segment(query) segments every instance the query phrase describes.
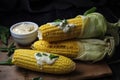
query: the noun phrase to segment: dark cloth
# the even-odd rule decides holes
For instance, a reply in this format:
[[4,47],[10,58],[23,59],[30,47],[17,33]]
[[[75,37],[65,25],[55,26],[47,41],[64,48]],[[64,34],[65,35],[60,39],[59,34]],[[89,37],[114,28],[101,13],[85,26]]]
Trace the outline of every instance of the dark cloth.
[[74,0],[76,1],[72,0],[10,0],[12,1],[6,0],[0,0],[0,21],[1,19],[0,24],[1,24],[5,25],[10,26],[15,23],[17,22],[24,21],[33,21],[39,24],[40,25],[45,23],[49,21],[52,21],[59,18],[61,19],[65,18],[69,18],[74,17],[79,14],[83,14],[83,12],[90,8],[94,6],[98,7],[102,7],[106,5],[107,3],[107,1],[105,0],[86,0],[88,1],[82,0]]
[[[54,21],[52,20],[59,19],[64,19],[75,17],[77,15],[82,14],[87,10],[93,7],[93,6],[97,7],[97,12],[98,12],[102,13],[109,22],[116,22],[120,17],[120,12],[119,14],[120,8],[120,1],[118,0],[0,0],[0,25],[8,26],[9,27],[14,24],[18,22],[25,21],[30,21],[35,22],[39,25],[41,25],[47,22]],[[119,63],[109,64],[109,65],[113,72],[113,79],[111,80],[120,80],[120,62],[117,62]],[[109,61],[112,61],[120,59],[120,56],[119,51],[120,45],[116,47],[115,55],[114,53],[113,58]]]

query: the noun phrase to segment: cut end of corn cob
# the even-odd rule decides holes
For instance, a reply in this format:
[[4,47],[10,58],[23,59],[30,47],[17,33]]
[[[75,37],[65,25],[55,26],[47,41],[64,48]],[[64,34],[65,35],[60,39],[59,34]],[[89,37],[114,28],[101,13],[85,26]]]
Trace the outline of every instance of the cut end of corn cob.
[[83,29],[82,18],[80,17],[76,17],[74,18],[69,19],[65,20],[60,21],[62,22],[57,22],[47,23],[43,25],[40,26],[38,32],[38,38],[41,39],[45,40],[49,42],[58,41],[70,39],[74,38],[78,38],[78,36],[82,35]]
[[74,58],[77,57],[77,56],[79,52],[80,46],[79,48],[78,42],[74,40],[64,41],[51,43],[44,40],[40,40],[35,42],[32,44],[32,49],[40,51],[54,53],[62,55],[70,58]]
[[[15,50],[12,61],[13,63],[14,64],[20,67],[35,71],[48,73],[57,74],[62,74],[69,73],[75,70],[76,66],[75,62],[74,62],[70,59],[66,57],[60,55],[48,53],[47,54],[58,56],[54,63],[52,64],[48,64],[45,62],[44,61],[43,65],[38,64],[36,59],[35,56],[36,53],[41,53],[40,51],[31,50],[25,49],[18,49],[16,50]],[[36,54],[39,55],[40,57],[40,54]],[[41,52],[43,53],[45,52]]]

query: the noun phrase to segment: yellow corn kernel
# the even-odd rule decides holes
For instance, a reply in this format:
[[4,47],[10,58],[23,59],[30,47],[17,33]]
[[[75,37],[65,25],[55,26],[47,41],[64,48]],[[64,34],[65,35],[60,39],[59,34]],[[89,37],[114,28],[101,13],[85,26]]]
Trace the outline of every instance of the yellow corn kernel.
[[69,28],[71,29],[67,32],[64,32],[63,30],[58,27],[60,26],[49,25],[51,24],[47,23],[43,25],[40,26],[38,32],[38,38],[41,39],[45,40],[49,42],[58,41],[70,39],[74,38],[78,38],[77,37],[82,35],[83,31],[82,19],[79,15],[79,17],[71,18],[72,19],[67,19],[67,23],[69,24],[73,24],[75,26],[73,28]]
[[44,40],[39,40],[33,43],[31,48],[35,50],[37,50],[47,52],[54,53],[58,54],[63,55],[70,58],[74,58],[78,55],[80,47],[79,49],[79,47],[78,42],[73,40],[65,41],[57,42],[53,42],[51,43]]
[[[39,51],[32,50],[26,49],[16,49],[14,53],[12,61],[13,63],[14,64],[20,67],[35,71],[48,73],[57,74],[63,74],[71,72],[74,70],[75,70],[76,65],[75,62],[74,62],[70,59],[66,57],[56,54],[52,54],[53,55],[54,55],[58,56],[58,60],[57,58],[56,61],[52,64],[48,64],[44,62],[44,64],[42,65],[38,64],[36,58],[35,59],[35,54],[41,52]],[[52,53],[49,53],[47,54],[51,54]]]

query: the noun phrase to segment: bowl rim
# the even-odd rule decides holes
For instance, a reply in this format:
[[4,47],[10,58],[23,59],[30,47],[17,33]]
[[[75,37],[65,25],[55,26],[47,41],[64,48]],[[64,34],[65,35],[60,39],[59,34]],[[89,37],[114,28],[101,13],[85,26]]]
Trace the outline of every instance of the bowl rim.
[[[24,22],[19,22],[14,24],[10,27],[10,31],[11,33],[19,36],[23,36],[28,35],[37,31],[38,29],[38,24],[34,22],[28,21],[22,21]],[[24,23],[33,24],[35,29],[31,31],[28,33],[20,34],[16,34],[18,33],[13,32],[13,28],[17,26],[18,25],[23,24]]]

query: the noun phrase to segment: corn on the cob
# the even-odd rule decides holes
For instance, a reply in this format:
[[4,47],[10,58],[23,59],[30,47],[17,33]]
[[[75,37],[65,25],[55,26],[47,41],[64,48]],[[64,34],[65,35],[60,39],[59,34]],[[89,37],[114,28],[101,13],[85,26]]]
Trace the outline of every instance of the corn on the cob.
[[[65,24],[61,22],[65,22],[66,21],[62,20],[59,25],[56,25],[56,22],[55,25],[52,25],[49,23],[45,24],[40,26],[38,32],[38,38],[41,39],[48,41],[48,42],[57,41],[69,39],[78,37],[78,36],[82,35],[83,29],[82,23],[82,19],[80,15],[79,17],[71,18],[72,19],[67,19]],[[60,27],[61,24],[65,26]],[[54,24],[54,22],[52,23]],[[71,26],[73,27],[70,27]]]
[[[98,61],[102,59],[107,55],[109,56],[110,53],[111,55],[114,48],[114,39],[110,37],[106,37],[105,40],[95,39],[88,39],[74,40],[70,40],[72,41],[68,40],[59,42],[53,42],[51,43],[46,41],[40,40],[33,43],[32,48],[33,49],[42,51],[46,52],[50,52],[63,55],[67,57],[71,57],[69,58],[85,61]],[[110,41],[111,42],[106,42],[106,41]]]
[[44,40],[39,40],[35,42],[34,42],[31,47],[32,49],[46,52],[54,53],[66,56],[71,58],[75,58],[78,54],[80,50],[80,46],[79,46],[77,41],[70,40],[68,41],[64,41],[51,43]]
[[[12,61],[13,63],[14,64],[21,67],[35,71],[48,73],[57,74],[63,74],[71,72],[75,69],[76,65],[75,62],[74,62],[70,59],[66,57],[56,54],[47,53],[47,54],[54,55],[53,57],[52,55],[53,59],[55,55],[56,57],[57,55],[57,58],[54,63],[50,64],[48,64],[45,62],[44,61],[42,65],[38,64],[36,59],[35,56],[36,53],[41,53],[41,52],[39,51],[32,50],[26,49],[18,49],[16,50],[15,50]],[[43,52],[42,53],[44,53],[45,56],[46,53]],[[40,55],[41,54],[37,55],[40,56]]]

